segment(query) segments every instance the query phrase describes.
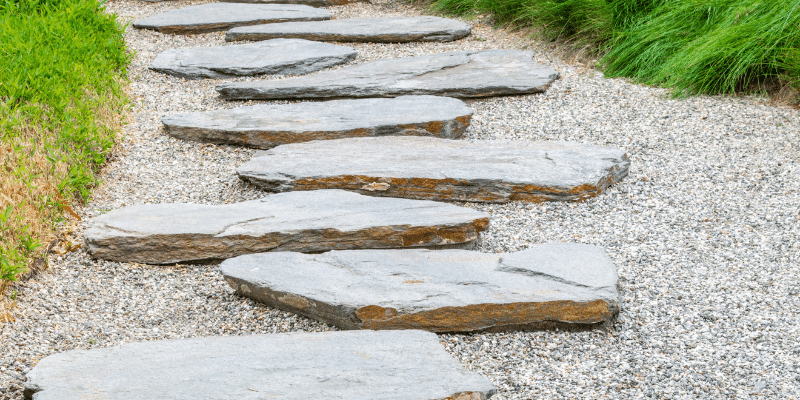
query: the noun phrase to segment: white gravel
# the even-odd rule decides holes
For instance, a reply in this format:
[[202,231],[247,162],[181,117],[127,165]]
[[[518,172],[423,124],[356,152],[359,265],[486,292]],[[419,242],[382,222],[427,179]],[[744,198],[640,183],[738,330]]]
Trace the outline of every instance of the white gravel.
[[[470,205],[494,215],[482,251],[514,251],[542,242],[575,241],[604,246],[619,268],[624,307],[618,319],[608,327],[582,332],[555,331],[441,336],[449,351],[467,367],[487,375],[500,389],[497,399],[569,398],[608,399],[659,398],[669,399],[800,398],[800,111],[770,106],[761,98],[696,97],[670,100],[666,91],[603,78],[599,72],[561,61],[541,45],[504,31],[476,25],[471,38],[448,44],[354,44],[360,53],[356,61],[466,49],[527,48],[536,52],[538,61],[558,69],[563,76],[543,95],[477,100],[470,138],[558,139],[625,147],[632,161],[630,176],[596,199],[581,203],[549,204]],[[91,260],[83,250],[52,258],[50,269],[36,279],[19,285],[17,321],[0,327],[0,399],[20,399],[24,375],[41,358],[67,349],[105,347],[131,341],[247,333],[330,330],[327,326],[236,297],[213,266],[159,267]],[[234,169],[250,158],[252,150],[179,141],[165,136],[159,120],[162,115],[242,105],[219,101],[212,87],[220,81],[185,81],[145,69],[158,52],[174,47],[224,45],[222,33],[184,37],[127,29],[126,40],[137,55],[130,69],[133,118],[91,202],[80,211],[86,217],[125,205],[168,202],[227,203],[264,195],[237,180]],[[418,9],[389,0],[332,8],[336,18],[384,15],[419,15]],[[145,3],[134,0],[109,1],[108,10],[135,19],[196,2]],[[80,223],[73,240],[80,240]]]

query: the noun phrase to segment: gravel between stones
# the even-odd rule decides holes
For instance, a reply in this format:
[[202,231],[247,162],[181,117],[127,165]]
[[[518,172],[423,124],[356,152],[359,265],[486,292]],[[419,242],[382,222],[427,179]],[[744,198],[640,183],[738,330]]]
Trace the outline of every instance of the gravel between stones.
[[[629,177],[598,197],[582,203],[470,205],[493,214],[481,251],[514,251],[550,241],[575,241],[603,246],[619,268],[623,308],[618,319],[604,329],[581,332],[554,331],[439,336],[449,351],[467,367],[488,376],[501,390],[495,399],[569,398],[614,399],[661,398],[677,399],[800,398],[800,171],[800,111],[770,106],[761,98],[697,97],[671,100],[666,91],[601,77],[599,72],[561,61],[537,42],[532,44],[517,35],[479,25],[476,19],[471,37],[451,43],[355,44],[360,56],[353,62],[392,57],[489,48],[525,48],[537,53],[537,62],[556,68],[563,76],[542,95],[487,99],[472,103],[475,115],[467,136],[472,139],[569,140],[626,148],[632,163]],[[0,326],[0,399],[21,399],[24,374],[42,357],[68,349],[102,347],[140,340],[298,331],[325,331],[333,328],[235,296],[214,265],[160,267],[90,260],[83,249],[51,258],[50,269],[32,281],[18,285],[18,321]],[[123,205],[166,202],[229,203],[262,197],[263,193],[239,181],[234,169],[248,160],[254,150],[181,141],[165,136],[159,119],[164,115],[236,107],[248,103],[219,101],[213,88],[217,83],[253,79],[187,81],[146,70],[155,55],[168,48],[225,45],[223,33],[179,37],[129,28],[125,37],[137,55],[130,69],[130,95],[134,104],[132,120],[90,203],[77,211],[86,218]],[[388,0],[332,8],[335,18],[420,15],[419,10]],[[145,3],[135,0],[111,0],[106,7],[130,20],[198,2]],[[81,240],[82,224],[75,224],[74,241]]]

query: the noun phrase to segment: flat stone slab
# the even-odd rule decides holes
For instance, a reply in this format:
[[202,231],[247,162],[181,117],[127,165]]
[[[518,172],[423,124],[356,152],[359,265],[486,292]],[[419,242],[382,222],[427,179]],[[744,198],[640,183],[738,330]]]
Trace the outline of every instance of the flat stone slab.
[[301,4],[316,7],[325,7],[343,5],[359,2],[369,2],[369,0],[221,0],[225,2],[243,3],[266,4]]
[[176,34],[194,34],[228,30],[235,27],[279,22],[323,20],[330,19],[331,15],[328,10],[301,5],[281,4],[246,4],[224,3],[210,3],[199,5],[189,6],[155,15],[133,22],[133,28],[155,30],[163,33]]
[[357,50],[348,47],[299,39],[275,39],[256,43],[228,46],[183,48],[167,50],[159,54],[150,66],[152,70],[188,79],[197,79],[210,78],[214,79],[258,75],[302,75],[351,61],[357,56]]
[[191,338],[187,339],[137,342],[108,348],[69,351],[44,358],[28,373],[24,397],[35,400],[71,400],[86,399],[257,400],[265,399],[288,400],[331,399],[376,400],[485,399],[494,394],[495,388],[487,378],[466,369],[444,350],[435,334],[417,331],[375,332],[360,331]]
[[323,21],[282,23],[234,28],[226,33],[226,41],[250,40],[254,41],[278,38],[296,38],[320,41],[353,42],[447,42],[460,39],[470,34],[471,29],[468,24],[455,20],[429,16],[417,17],[361,18]]
[[401,135],[430,136],[452,139],[461,137],[469,124],[473,111],[461,101],[451,98],[432,96],[402,96],[397,98],[383,99],[362,99],[299,103],[282,105],[261,105],[240,107],[233,109],[181,114],[161,118],[168,134],[186,140],[239,145],[266,149],[289,143],[357,137]]
[[337,190],[273,194],[262,199],[227,205],[169,204],[141,205],[121,208],[95,218],[85,235],[90,253],[97,258],[126,262],[153,264],[166,264],[220,260],[241,255],[269,251],[323,252],[327,250],[422,247],[471,247],[488,225],[488,215],[482,212],[449,204],[401,199],[380,199]]
[[346,329],[419,329],[437,332],[465,332],[504,328],[539,327],[557,324],[591,324],[606,321],[619,311],[616,268],[604,251],[596,246],[572,243],[554,243],[536,246],[528,250],[505,254],[491,254],[462,250],[373,250],[337,251],[312,255],[290,252],[253,254],[226,260],[220,268],[227,281],[240,294],[279,309],[290,311]]
[[421,137],[381,137],[377,138],[357,138],[289,144],[260,152],[237,170],[239,177],[272,192],[326,189],[343,189],[373,196],[400,197],[418,199],[501,203],[511,201],[541,202],[546,201],[580,201],[600,194],[611,184],[619,181],[627,175],[630,163],[624,149],[570,142],[546,141],[460,141]]
[[393,59],[377,60],[307,76],[265,81],[226,83],[215,87],[223,99],[275,99],[353,97],[394,97],[402,95],[435,95],[464,98],[527,94],[543,92],[559,75],[557,71],[533,62],[533,52],[511,50],[486,50],[474,52],[455,52]]

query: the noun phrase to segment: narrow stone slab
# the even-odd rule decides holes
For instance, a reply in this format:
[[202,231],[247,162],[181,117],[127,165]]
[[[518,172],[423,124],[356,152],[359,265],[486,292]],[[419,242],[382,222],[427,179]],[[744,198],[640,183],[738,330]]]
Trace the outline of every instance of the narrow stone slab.
[[559,75],[555,70],[533,62],[533,53],[514,50],[486,50],[474,52],[457,52],[373,61],[307,76],[265,81],[226,83],[215,87],[223,99],[271,99],[357,97],[394,97],[402,95],[436,95],[463,98],[526,94],[543,92]]
[[235,27],[279,22],[324,20],[331,19],[330,11],[303,5],[209,3],[199,5],[189,6],[155,15],[133,22],[133,28],[155,30],[163,33],[176,34],[194,34],[228,30]]
[[362,331],[210,337],[130,343],[114,347],[69,351],[44,358],[28,373],[24,397],[36,400],[121,399],[219,400],[255,400],[266,399],[289,400],[329,399],[377,400],[486,399],[496,391],[488,379],[464,368],[444,350],[435,334],[417,331],[375,332]]
[[404,96],[390,99],[370,99],[340,100],[279,105],[261,105],[240,107],[233,109],[181,114],[162,118],[168,134],[186,140],[239,145],[268,149],[282,144],[353,137],[402,135],[431,136],[452,139],[461,137],[469,124],[473,111],[461,101],[453,98],[430,96]]
[[369,2],[369,0],[221,0],[225,2],[244,3],[267,4],[301,4],[316,7],[324,7],[344,5],[359,2]]
[[544,141],[537,142],[517,141],[459,141],[420,137],[381,137],[377,138],[356,138],[291,144],[260,152],[236,171],[241,178],[272,192],[326,189],[343,189],[374,196],[399,197],[418,199],[501,203],[511,201],[580,201],[600,194],[611,184],[619,181],[627,175],[630,163],[624,149],[570,142]]
[[327,190],[274,195],[258,200],[226,205],[173,204],[141,205],[121,208],[95,218],[85,235],[89,250],[94,257],[116,261],[161,264],[220,260],[240,255],[269,251],[319,252],[337,249],[403,248],[410,247],[471,247],[488,225],[488,215],[472,209],[434,202],[397,199],[380,199],[337,190]]
[[217,78],[228,78],[237,76],[268,75],[302,75],[351,61],[357,56],[357,50],[347,47],[298,39],[275,39],[251,44],[214,47],[199,47],[172,49],[160,53],[151,64],[150,69],[160,72],[189,79]]
[[464,332],[505,328],[537,328],[559,324],[591,324],[606,321],[619,311],[616,268],[603,250],[595,246],[571,243],[552,243],[509,254],[491,254],[462,250],[376,250],[338,251],[313,255],[289,252],[246,255],[222,262],[221,271],[231,286],[240,294],[277,308],[293,312],[347,329],[421,329],[436,332]]
[[280,38],[296,38],[321,41],[352,42],[447,42],[457,40],[469,35],[471,29],[469,25],[460,21],[430,16],[417,17],[359,18],[337,20],[272,24],[233,28],[226,33],[226,41],[249,40],[253,41]]

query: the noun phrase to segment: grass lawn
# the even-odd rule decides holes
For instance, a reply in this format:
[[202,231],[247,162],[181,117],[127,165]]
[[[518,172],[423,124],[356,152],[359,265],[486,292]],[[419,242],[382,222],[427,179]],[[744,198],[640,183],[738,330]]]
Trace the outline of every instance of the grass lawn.
[[69,204],[87,199],[91,187],[97,184],[96,171],[105,161],[113,146],[123,118],[127,101],[123,89],[126,79],[126,67],[130,60],[122,35],[123,28],[112,15],[103,14],[102,4],[95,0],[0,0],[0,128],[0,285],[3,289],[25,272],[33,259],[41,256],[44,245],[50,241],[59,223],[73,213]]

